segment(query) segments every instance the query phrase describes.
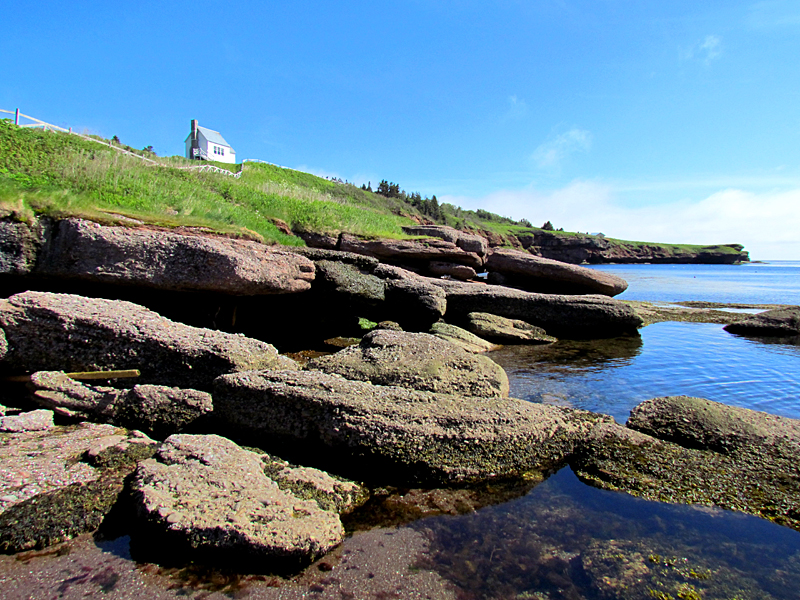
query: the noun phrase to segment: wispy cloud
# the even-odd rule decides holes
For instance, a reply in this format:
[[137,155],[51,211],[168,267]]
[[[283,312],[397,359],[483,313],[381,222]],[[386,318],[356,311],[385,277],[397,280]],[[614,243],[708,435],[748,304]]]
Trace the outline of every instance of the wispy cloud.
[[680,55],[683,60],[697,60],[702,62],[707,66],[722,56],[722,38],[716,35],[707,35],[704,40],[689,47],[681,51]]
[[546,192],[531,189],[518,191],[499,191],[480,198],[441,197],[440,201],[449,202],[467,208],[480,208],[517,219],[526,218],[537,226],[549,220],[557,227],[564,227],[567,231],[602,232],[611,237],[633,240],[672,243],[716,244],[742,243],[755,259],[800,259],[800,238],[796,235],[800,228],[800,187],[780,192],[769,191],[757,193],[740,189],[721,189],[695,201],[686,200],[655,205],[634,207],[623,205],[612,186],[589,181],[576,181],[560,189]]
[[795,0],[765,0],[751,5],[749,13],[749,24],[757,28],[770,28],[792,26],[800,26],[800,7]]
[[514,95],[508,97],[505,112],[502,117],[502,121],[518,120],[524,117],[528,114],[528,107],[526,102]]
[[531,157],[539,169],[553,172],[560,170],[564,161],[568,156],[577,152],[586,152],[590,150],[592,143],[592,134],[588,131],[577,128],[573,128],[538,146]]

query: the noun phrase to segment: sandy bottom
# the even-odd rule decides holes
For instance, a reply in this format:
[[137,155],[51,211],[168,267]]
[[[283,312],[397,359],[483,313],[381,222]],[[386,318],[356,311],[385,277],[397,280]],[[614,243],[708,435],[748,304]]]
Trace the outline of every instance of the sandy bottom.
[[108,542],[95,542],[90,534],[42,551],[0,557],[0,596],[5,600],[33,600],[103,598],[108,600],[139,599],[155,600],[176,598],[229,599],[246,598],[272,600],[317,599],[323,600],[410,599],[450,600],[456,598],[454,588],[436,573],[414,567],[428,550],[428,542],[422,534],[406,528],[396,529],[377,529],[351,536],[338,548],[292,579],[264,576],[240,575],[188,568],[166,569],[147,563],[137,563],[131,560],[127,536]]

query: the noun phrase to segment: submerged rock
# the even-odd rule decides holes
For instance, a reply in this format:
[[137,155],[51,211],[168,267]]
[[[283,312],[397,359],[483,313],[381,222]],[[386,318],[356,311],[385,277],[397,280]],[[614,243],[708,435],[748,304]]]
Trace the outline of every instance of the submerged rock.
[[544,329],[532,325],[524,321],[516,319],[509,319],[488,313],[474,312],[468,314],[469,328],[473,333],[491,340],[505,343],[540,344],[552,343],[558,340],[552,336],[548,336]]
[[124,487],[124,479],[134,469],[136,462],[152,455],[155,443],[141,434],[106,425],[84,423],[78,426],[50,428],[44,431],[0,434],[0,552],[15,552],[44,547],[98,528],[117,500]]
[[396,386],[442,393],[481,397],[507,396],[509,391],[508,377],[503,369],[489,358],[472,354],[457,346],[430,334],[375,330],[363,337],[359,345],[310,361],[305,368],[339,375],[352,380],[368,381],[374,384]]
[[610,417],[505,398],[468,398],[346,380],[339,376],[310,371],[296,372],[255,371],[222,376],[216,380],[214,390],[215,414],[234,435],[268,451],[277,448],[303,462],[354,478],[376,480],[395,485],[410,483],[447,484],[515,477],[547,469],[566,460],[576,443],[599,421],[610,420]]
[[157,545],[160,551],[187,553],[187,557],[216,564],[233,565],[238,568],[273,572],[299,569],[329,551],[344,539],[344,531],[336,512],[321,509],[316,501],[303,499],[284,489],[266,475],[260,455],[242,448],[227,439],[214,435],[174,435],[160,445],[155,457],[140,463],[132,483],[132,493],[143,528],[142,534],[150,546]]
[[130,302],[81,297],[76,295],[28,291],[0,301],[0,327],[4,332],[8,347],[3,363],[10,369],[25,371],[45,371],[62,370],[67,372],[118,369],[137,369],[141,371],[140,383],[165,385],[197,389],[208,389],[216,376],[233,371],[260,368],[298,369],[292,360],[279,356],[273,346],[244,336],[189,326],[169,320],[148,309]]

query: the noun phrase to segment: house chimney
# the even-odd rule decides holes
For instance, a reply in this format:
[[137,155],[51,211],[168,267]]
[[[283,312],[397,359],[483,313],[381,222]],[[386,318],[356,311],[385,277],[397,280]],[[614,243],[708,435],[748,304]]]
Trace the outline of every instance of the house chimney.
[[198,130],[198,120],[194,119],[191,122],[191,158],[199,158],[199,153],[197,150],[199,149]]

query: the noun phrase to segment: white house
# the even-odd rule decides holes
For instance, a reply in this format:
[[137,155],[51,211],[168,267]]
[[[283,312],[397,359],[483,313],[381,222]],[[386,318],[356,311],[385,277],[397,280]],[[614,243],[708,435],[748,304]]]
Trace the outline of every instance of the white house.
[[219,132],[211,130],[207,128],[199,126],[197,120],[191,120],[191,131],[185,141],[186,154],[186,158],[201,160],[210,160],[225,163],[236,164],[235,150],[226,142]]

